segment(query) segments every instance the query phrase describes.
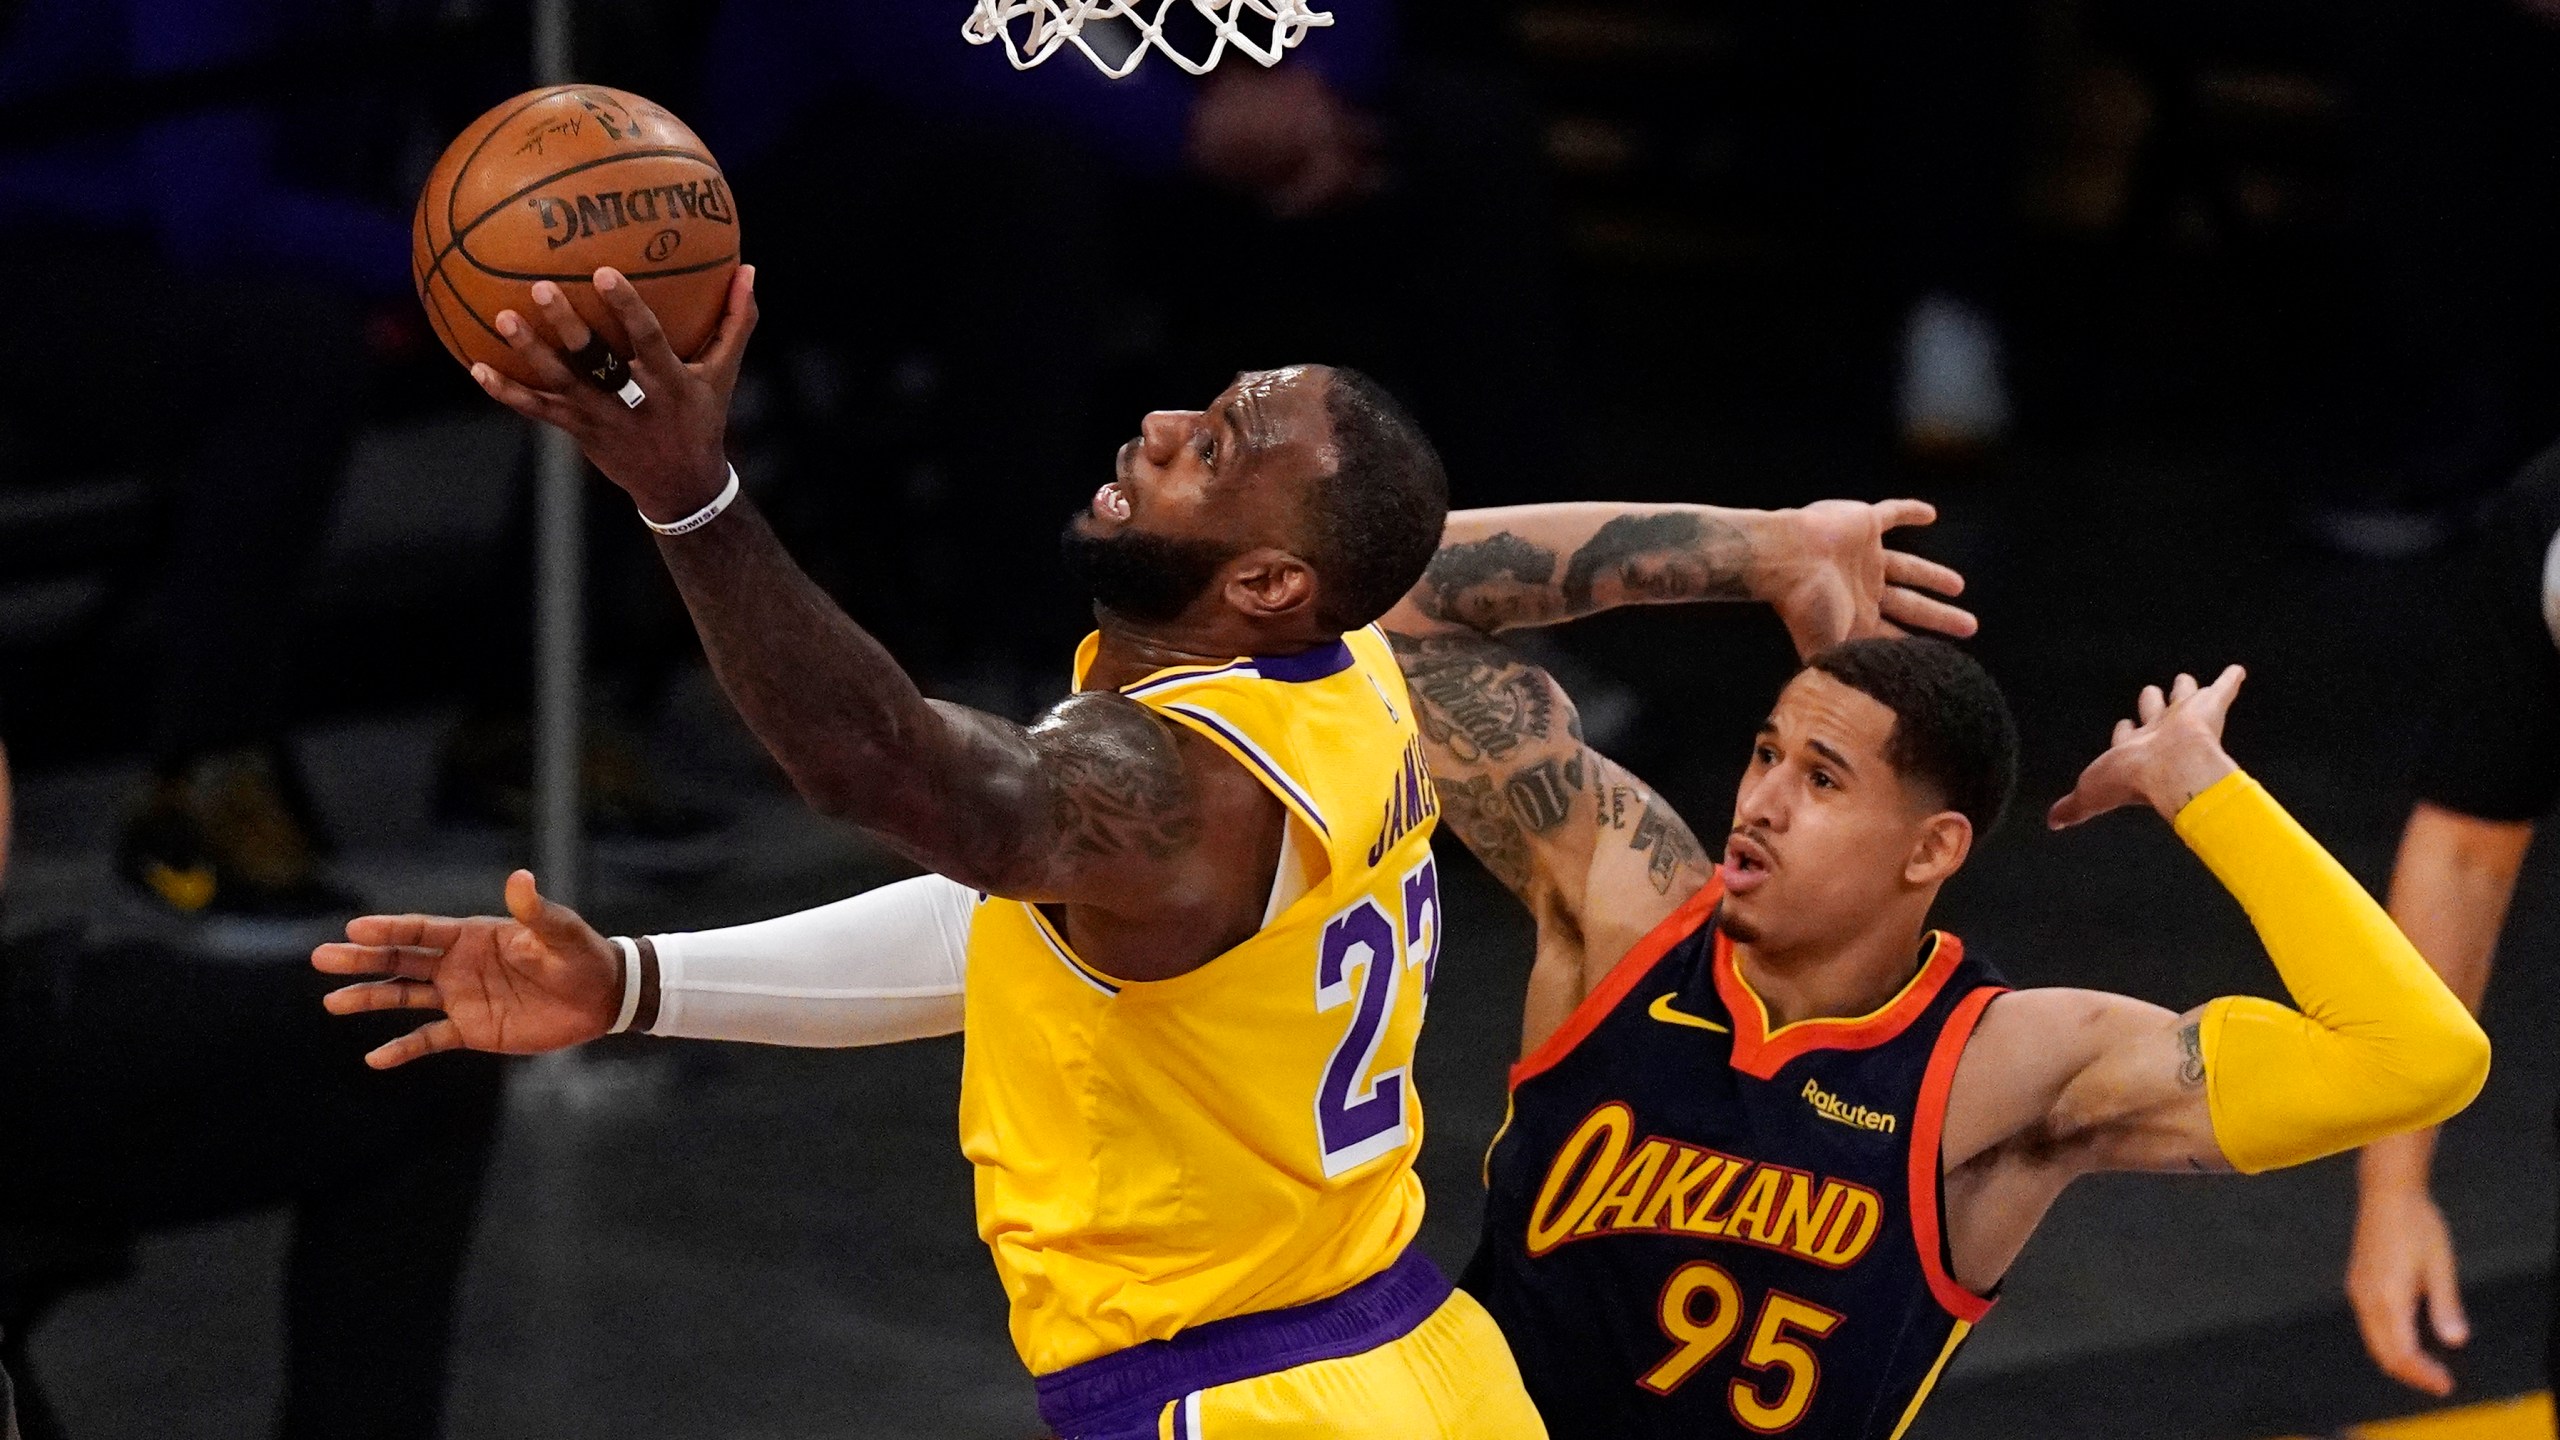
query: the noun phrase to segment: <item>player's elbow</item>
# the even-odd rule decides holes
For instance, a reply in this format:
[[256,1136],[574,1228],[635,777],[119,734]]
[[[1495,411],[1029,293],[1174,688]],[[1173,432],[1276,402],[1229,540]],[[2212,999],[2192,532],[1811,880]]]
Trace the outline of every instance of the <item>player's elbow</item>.
[[2476,1019],[2455,1005],[2431,1026],[2424,1045],[2410,1063],[2409,1094],[2416,1117],[2405,1128],[2415,1129],[2440,1124],[2467,1108],[2485,1086],[2492,1060],[2491,1043]]
[[826,757],[818,763],[785,763],[786,775],[808,807],[827,818],[876,830],[895,831],[908,816],[931,811],[935,798],[919,780],[919,767],[911,761],[868,747]]
[[848,778],[831,773],[793,770],[788,774],[794,789],[809,808],[827,819],[869,828],[877,828],[879,798],[870,788],[850,783]]
[[2478,1022],[2456,1004],[2437,1007],[2401,1035],[2386,1055],[2375,1056],[2377,1077],[2370,1090],[2375,1102],[2377,1128],[2393,1134],[2442,1124],[2468,1107],[2484,1087],[2491,1065],[2491,1044]]
[[2247,999],[2219,1002],[2218,1044],[2207,1052],[2217,1074],[2208,1099],[2216,1138],[2235,1167],[2248,1174],[2294,1165],[2442,1123],[2466,1108],[2485,1084],[2491,1058],[2489,1041],[2476,1022],[2447,992],[2435,998],[2409,994],[2387,1015],[2336,1028],[2266,1002]]

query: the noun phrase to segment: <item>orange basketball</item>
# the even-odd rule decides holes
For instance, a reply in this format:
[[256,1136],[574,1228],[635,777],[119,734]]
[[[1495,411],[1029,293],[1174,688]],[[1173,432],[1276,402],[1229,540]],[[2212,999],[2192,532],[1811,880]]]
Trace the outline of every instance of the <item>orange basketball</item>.
[[493,323],[504,308],[533,318],[532,284],[545,278],[560,284],[575,309],[623,355],[630,349],[592,285],[593,271],[609,264],[631,279],[657,316],[675,353],[690,359],[715,333],[740,250],[737,209],[718,164],[692,131],[669,111],[639,96],[602,86],[567,85],[527,92],[492,109],[470,125],[443,154],[426,183],[413,220],[413,280],[433,326],[449,351],[465,365],[482,361],[521,381],[533,382]]

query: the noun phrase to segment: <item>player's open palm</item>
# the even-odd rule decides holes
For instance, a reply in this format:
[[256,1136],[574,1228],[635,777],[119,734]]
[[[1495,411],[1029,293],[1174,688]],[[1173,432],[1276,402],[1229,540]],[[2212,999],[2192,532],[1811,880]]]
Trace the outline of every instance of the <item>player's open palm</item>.
[[2172,821],[2189,800],[2237,768],[2222,746],[2223,724],[2247,674],[2241,666],[2229,665],[2212,685],[2201,685],[2190,675],[2181,672],[2165,694],[2157,684],[2144,687],[2137,700],[2137,718],[2118,720],[2110,747],[2083,771],[2073,791],[2054,804],[2048,815],[2049,827],[2060,830],[2129,804],[2146,803]]
[[573,911],[540,896],[532,873],[518,869],[506,882],[508,917],[364,916],[349,922],[346,942],[324,944],[313,951],[313,965],[326,974],[385,977],[337,989],[325,997],[326,1007],[338,1015],[401,1009],[442,1011],[444,1016],[371,1051],[366,1063],[382,1070],[440,1051],[465,1049],[514,1054],[539,1054],[594,1040],[609,1031],[622,999],[615,948]]
[[1925,629],[1962,639],[1979,628],[1974,615],[1937,597],[1962,594],[1963,576],[1949,567],[1886,546],[1890,531],[1934,523],[1936,508],[1920,500],[1900,499],[1874,503],[1840,500],[1819,501],[1793,512],[1797,552],[1772,590],[1771,602],[1802,657],[1847,639]]

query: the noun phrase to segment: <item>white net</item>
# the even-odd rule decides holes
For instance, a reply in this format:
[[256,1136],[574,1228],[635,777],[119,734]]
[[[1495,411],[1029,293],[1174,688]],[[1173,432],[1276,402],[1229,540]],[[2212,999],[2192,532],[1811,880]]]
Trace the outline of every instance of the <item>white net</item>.
[[[1332,25],[1332,14],[1309,9],[1307,0],[977,0],[962,33],[971,44],[1001,44],[1015,69],[1029,69],[1071,44],[1107,75],[1117,79],[1131,73],[1152,48],[1195,76],[1211,71],[1231,45],[1264,66],[1272,66],[1312,28]],[[1212,34],[1202,55],[1187,54],[1167,32],[1167,19],[1185,2],[1209,23]]]

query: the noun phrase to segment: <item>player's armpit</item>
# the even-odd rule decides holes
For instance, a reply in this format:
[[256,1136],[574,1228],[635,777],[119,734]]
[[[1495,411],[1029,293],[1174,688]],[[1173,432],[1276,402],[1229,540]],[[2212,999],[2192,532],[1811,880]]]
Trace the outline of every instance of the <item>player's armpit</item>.
[[1962,1053],[1945,1114],[1939,1157],[1945,1179],[1947,1243],[1958,1282],[1982,1294],[1996,1286],[2060,1195],[2080,1176],[2100,1170],[2221,1171],[2230,1168],[2217,1147],[2194,1062],[2193,1020],[2124,995],[2077,989],[2032,989],[2000,995],[1987,1006]]
[[2062,1175],[2108,1170],[2221,1171],[2231,1168],[2218,1146],[2208,1108],[2198,1027],[2201,1011],[2182,1015],[2131,997],[2089,990],[2051,988],[2002,995],[1985,1012],[1956,1075],[1943,1142],[1943,1163],[1950,1171],[2000,1150],[2025,1167]]
[[1442,805],[1442,821],[1538,918],[1539,938],[1527,1025],[1531,1045],[1553,1028],[1634,943],[1707,882],[1714,863],[1684,821],[1643,782],[1587,745],[1571,698],[1548,672],[1494,639],[1467,629],[1414,634],[1389,630],[1405,675]]

